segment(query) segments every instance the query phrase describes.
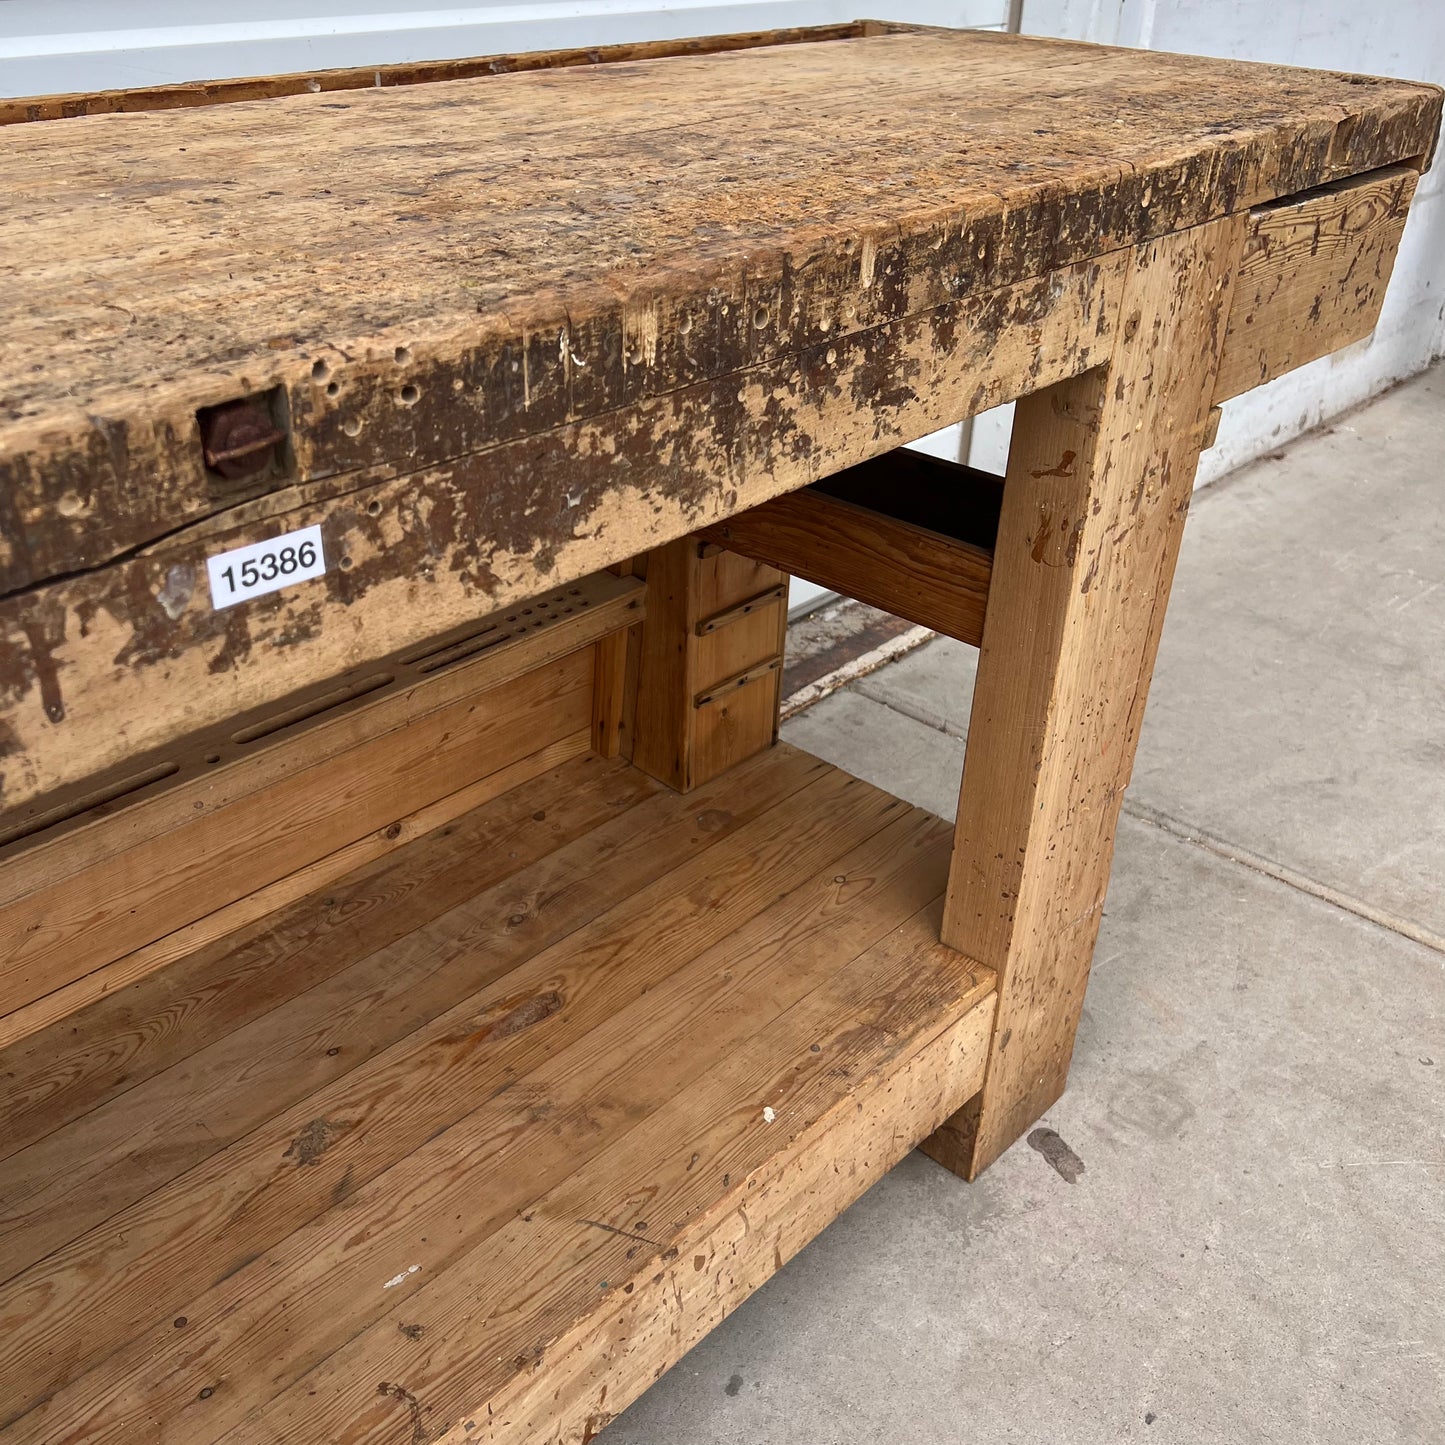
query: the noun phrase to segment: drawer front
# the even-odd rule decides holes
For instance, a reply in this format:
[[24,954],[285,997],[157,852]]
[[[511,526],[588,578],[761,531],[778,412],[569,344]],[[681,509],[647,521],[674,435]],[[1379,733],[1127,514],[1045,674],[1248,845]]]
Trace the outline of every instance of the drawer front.
[[1413,168],[1401,165],[1339,182],[1253,210],[1250,214],[1214,399],[1219,403],[1369,335],[1376,325],[1418,176]]

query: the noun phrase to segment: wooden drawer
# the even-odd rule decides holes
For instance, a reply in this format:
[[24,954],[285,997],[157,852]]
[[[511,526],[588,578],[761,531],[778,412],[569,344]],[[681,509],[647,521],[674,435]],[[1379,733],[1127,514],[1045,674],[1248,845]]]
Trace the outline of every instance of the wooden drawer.
[[1323,186],[1255,209],[1250,214],[1214,396],[1216,404],[1369,335],[1377,323],[1419,173],[1411,166],[1394,166]]

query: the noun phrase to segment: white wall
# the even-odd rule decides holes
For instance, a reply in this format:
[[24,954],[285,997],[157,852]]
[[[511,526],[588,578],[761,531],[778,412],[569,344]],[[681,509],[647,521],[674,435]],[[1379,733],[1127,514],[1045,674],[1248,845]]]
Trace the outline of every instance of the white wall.
[[[1445,83],[1445,0],[1023,0],[1021,26],[1024,33]],[[1371,339],[1316,362],[1226,404],[1216,447],[1201,461],[1200,484],[1270,450],[1420,369],[1445,351],[1445,160],[1439,159],[1418,188],[1378,327]]]
[[[226,5],[195,0],[0,0],[0,95],[14,96],[124,87],[325,68],[356,66],[843,22],[870,8],[853,0],[499,0],[447,5],[440,0],[236,0]],[[1008,0],[907,0],[903,4],[875,7],[895,19],[950,26],[1001,26]]]

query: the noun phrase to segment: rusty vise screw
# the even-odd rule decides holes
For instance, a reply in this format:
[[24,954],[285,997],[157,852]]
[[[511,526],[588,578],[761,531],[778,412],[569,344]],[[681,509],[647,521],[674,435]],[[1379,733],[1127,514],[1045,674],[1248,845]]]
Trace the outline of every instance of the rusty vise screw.
[[240,479],[261,471],[271,459],[272,449],[285,438],[285,433],[277,429],[266,411],[252,402],[234,401],[214,408],[203,414],[200,421],[204,460],[210,469],[229,479]]

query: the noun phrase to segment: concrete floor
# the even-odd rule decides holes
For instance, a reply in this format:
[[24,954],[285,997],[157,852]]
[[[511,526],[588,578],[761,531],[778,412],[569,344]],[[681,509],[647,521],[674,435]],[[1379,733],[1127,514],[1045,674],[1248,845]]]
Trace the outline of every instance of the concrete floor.
[[[608,1445],[840,1445],[844,1442],[1350,1442],[1445,1442],[1445,455],[1445,366],[1196,496],[1125,818],[1067,1096],[1046,1118],[1085,1166],[1073,1183],[1022,1142],[971,1187],[914,1153],[605,1432]],[[940,639],[797,716],[784,730],[790,740],[946,817],[954,811],[971,683],[971,650]]]

